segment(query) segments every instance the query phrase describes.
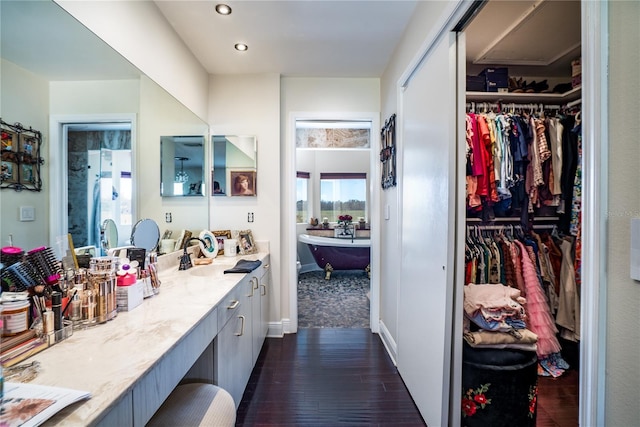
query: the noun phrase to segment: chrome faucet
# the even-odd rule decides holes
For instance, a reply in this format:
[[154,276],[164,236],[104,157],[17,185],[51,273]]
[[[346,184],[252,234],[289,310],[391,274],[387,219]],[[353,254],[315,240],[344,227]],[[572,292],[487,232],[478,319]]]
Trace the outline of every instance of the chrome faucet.
[[194,237],[185,242],[184,251],[180,258],[179,271],[191,269],[192,265],[190,255],[188,252],[189,243],[194,240],[197,240],[203,243],[205,249],[208,249],[208,245],[206,241],[196,237]]

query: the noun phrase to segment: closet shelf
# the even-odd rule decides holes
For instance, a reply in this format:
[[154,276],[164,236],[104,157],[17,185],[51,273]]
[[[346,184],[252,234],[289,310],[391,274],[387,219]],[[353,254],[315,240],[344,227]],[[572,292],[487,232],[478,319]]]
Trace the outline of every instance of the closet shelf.
[[497,102],[508,103],[515,102],[538,103],[550,103],[563,104],[581,98],[581,87],[576,87],[569,91],[561,94],[553,93],[519,93],[481,92],[466,92],[466,100],[476,102]]

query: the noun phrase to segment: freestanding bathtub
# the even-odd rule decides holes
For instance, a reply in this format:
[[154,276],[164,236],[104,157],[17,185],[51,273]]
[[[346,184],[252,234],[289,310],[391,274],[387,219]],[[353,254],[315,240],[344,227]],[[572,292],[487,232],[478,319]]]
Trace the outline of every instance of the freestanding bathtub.
[[353,239],[324,237],[305,234],[300,234],[298,240],[303,243],[307,244],[318,266],[324,269],[325,273],[325,279],[330,279],[331,272],[335,270],[363,270],[370,274],[370,239],[366,238],[357,238]]

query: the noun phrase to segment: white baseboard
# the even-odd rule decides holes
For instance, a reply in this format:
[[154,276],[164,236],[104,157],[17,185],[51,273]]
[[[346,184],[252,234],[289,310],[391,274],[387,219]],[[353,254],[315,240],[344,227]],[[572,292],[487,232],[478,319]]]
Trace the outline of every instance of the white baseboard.
[[284,335],[283,321],[279,321],[274,322],[269,322],[267,334],[267,337],[274,338],[282,338]]
[[384,345],[391,359],[395,366],[397,366],[397,345],[395,341],[389,331],[386,327],[382,319],[379,323],[380,329],[379,334]]

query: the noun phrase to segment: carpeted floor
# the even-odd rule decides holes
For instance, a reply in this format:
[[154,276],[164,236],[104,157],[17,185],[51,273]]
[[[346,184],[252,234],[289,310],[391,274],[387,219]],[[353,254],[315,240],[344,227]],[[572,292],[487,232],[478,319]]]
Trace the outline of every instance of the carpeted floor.
[[370,286],[367,274],[362,271],[334,271],[330,280],[324,280],[324,271],[314,271],[299,274],[298,293],[298,328],[369,328],[369,301],[368,294]]

